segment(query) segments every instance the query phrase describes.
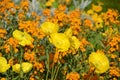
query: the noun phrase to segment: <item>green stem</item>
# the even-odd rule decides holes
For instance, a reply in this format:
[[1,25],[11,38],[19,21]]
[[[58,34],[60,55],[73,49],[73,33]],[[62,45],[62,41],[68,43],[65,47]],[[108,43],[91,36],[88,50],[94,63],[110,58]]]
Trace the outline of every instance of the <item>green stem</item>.
[[23,78],[23,72],[22,67],[22,63],[23,51],[22,47],[20,47],[20,53],[21,51],[20,56],[20,78]]
[[51,80],[55,79],[54,78],[53,72],[54,70],[54,64],[53,62],[52,71],[51,76]]
[[[9,56],[10,60],[12,57],[12,60],[14,56],[13,55],[14,51],[13,53],[13,49],[11,45],[10,47],[10,58]],[[13,71],[11,71],[12,73],[12,80],[14,78]]]
[[48,48],[46,48],[45,53],[46,51],[47,61],[46,65],[47,71],[46,80],[48,80],[49,70],[49,57]]
[[58,65],[57,69],[54,80],[56,80],[57,76],[59,71],[60,65]]

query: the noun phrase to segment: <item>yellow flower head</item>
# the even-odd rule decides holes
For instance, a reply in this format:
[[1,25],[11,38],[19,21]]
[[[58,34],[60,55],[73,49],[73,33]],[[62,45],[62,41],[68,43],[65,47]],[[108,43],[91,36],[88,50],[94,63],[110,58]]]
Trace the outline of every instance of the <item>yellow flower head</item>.
[[70,43],[68,37],[63,33],[55,33],[51,34],[49,39],[51,43],[55,45],[56,49],[57,47],[59,51],[63,52],[68,50],[70,46]]
[[89,63],[93,65],[95,68],[95,72],[98,73],[102,73],[106,72],[109,68],[109,60],[108,59],[102,51],[98,51],[96,52],[92,52],[89,57]]
[[56,0],[48,0],[46,3],[47,8],[48,7],[51,7],[53,2]]
[[102,17],[101,19],[100,17],[96,19],[95,24],[96,28],[103,28],[103,22]]
[[[32,66],[33,68],[32,64],[27,62],[23,62],[22,65],[23,74],[24,73],[28,73],[30,70],[31,72]],[[13,71],[17,72],[15,73],[20,73],[20,64],[16,64],[12,66]]]
[[48,35],[52,33],[57,33],[59,29],[59,26],[56,24],[49,22],[45,22],[40,26],[42,27],[40,27],[43,32]]
[[99,12],[102,11],[102,7],[100,5],[96,5],[92,4],[92,8],[95,12]]
[[0,73],[3,73],[7,71],[10,67],[10,66],[11,65],[7,64],[7,60],[3,57],[0,57]]
[[74,36],[73,35],[70,39],[71,47],[75,49],[75,50],[79,50],[78,49],[80,46],[80,41]]
[[90,8],[87,12],[87,14],[92,15],[94,14],[94,11],[91,9]]
[[68,29],[64,32],[67,37],[70,38],[72,36],[73,32],[71,28]]
[[32,44],[33,40],[33,39],[28,33],[19,31],[20,30],[15,30],[13,33],[13,37],[19,41],[19,44],[23,46]]

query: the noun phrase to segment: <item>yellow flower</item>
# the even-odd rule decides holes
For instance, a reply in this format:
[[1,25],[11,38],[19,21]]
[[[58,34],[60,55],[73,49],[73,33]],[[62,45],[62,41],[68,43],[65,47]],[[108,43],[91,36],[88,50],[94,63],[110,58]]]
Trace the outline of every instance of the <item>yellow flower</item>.
[[70,41],[71,47],[75,49],[75,50],[79,50],[78,49],[80,46],[80,41],[74,36],[73,35],[70,39]]
[[[22,65],[23,74],[24,73],[28,73],[30,70],[31,72],[32,66],[33,68],[32,64],[27,62],[23,62]],[[12,66],[13,71],[17,72],[15,73],[20,73],[20,64],[16,64]]]
[[19,44],[23,46],[32,44],[33,40],[33,39],[28,33],[19,31],[20,30],[15,30],[13,33],[13,37],[19,41]]
[[7,60],[3,57],[0,57],[0,65],[7,64]]
[[98,73],[102,73],[106,72],[109,68],[109,63],[108,59],[102,51],[98,51],[96,52],[92,52],[89,57],[89,63],[93,65],[95,68],[95,72]]
[[52,33],[57,33],[59,29],[59,26],[56,24],[49,22],[45,22],[40,26],[42,27],[40,27],[43,32],[48,35]]
[[108,37],[113,35],[114,32],[114,35],[118,34],[118,28],[109,28],[103,33],[102,34],[103,36],[107,36]]
[[102,17],[101,19],[100,17],[96,19],[95,24],[96,28],[103,28],[103,22]]
[[103,21],[101,17],[102,16],[97,15],[99,14],[94,13],[92,16],[92,18],[95,23],[96,28],[103,28]]
[[16,64],[12,66],[13,71],[17,72],[15,73],[20,73],[20,64]]
[[71,28],[68,29],[63,33],[69,38],[71,50],[72,49],[78,50],[78,49],[80,45],[80,41],[74,36],[72,36],[73,32]]
[[97,13],[94,13],[92,16],[93,21],[95,22],[99,16],[98,15]]
[[56,0],[49,0],[46,2],[46,6],[51,7],[53,2]]
[[64,32],[67,37],[70,38],[72,36],[73,32],[71,28],[68,29]]
[[63,52],[68,50],[70,46],[70,43],[68,37],[63,33],[55,33],[51,34],[49,39],[51,43],[55,45],[56,49],[57,47],[59,51]]
[[87,12],[87,14],[92,15],[94,14],[94,11],[91,9],[90,8]]
[[102,7],[100,5],[96,5],[92,4],[92,8],[95,12],[99,12],[102,11]]
[[3,57],[0,57],[0,73],[3,73],[7,71],[10,67],[10,66],[11,65],[7,64],[7,60]]

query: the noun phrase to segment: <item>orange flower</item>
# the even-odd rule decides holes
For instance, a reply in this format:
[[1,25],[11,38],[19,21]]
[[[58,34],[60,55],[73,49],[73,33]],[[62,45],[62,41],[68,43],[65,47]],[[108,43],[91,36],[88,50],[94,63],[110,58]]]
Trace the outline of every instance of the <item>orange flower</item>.
[[18,48],[17,50],[18,45],[18,41],[12,37],[11,37],[4,43],[6,44],[2,47],[5,48],[6,53],[9,53],[10,51],[10,46],[13,48],[14,52],[18,52]]
[[118,20],[119,14],[117,10],[109,9],[108,10],[106,13],[104,13],[101,15],[104,20],[105,24],[106,25],[110,25],[110,23],[118,24],[120,22]]
[[26,52],[24,54],[24,59],[30,61],[30,62],[34,62],[35,60],[35,53],[34,52],[30,53]]
[[44,9],[43,11],[43,15],[46,16],[50,16],[50,9]]
[[22,9],[26,11],[28,11],[29,4],[28,0],[22,0],[20,4]]
[[7,33],[5,29],[1,28],[0,29],[0,38],[5,38],[5,37]]
[[58,7],[59,12],[60,11],[63,11],[63,13],[66,9],[66,5],[64,5],[60,4]]
[[1,78],[0,80],[6,80],[6,78]]
[[81,25],[80,12],[81,11],[74,11],[70,13],[69,17],[70,23],[70,27],[73,31],[73,34],[76,35],[81,31],[80,25]]
[[76,72],[70,72],[70,73],[66,75],[66,80],[80,80],[80,75]]
[[93,24],[91,20],[87,19],[85,19],[83,24],[85,25],[83,26],[89,27],[87,28],[93,29]]
[[112,37],[112,39],[108,40],[108,44],[106,45],[110,46],[109,53],[111,52],[118,51],[119,51],[120,47],[119,44],[120,40],[120,36],[118,35],[114,35],[116,36]]
[[6,44],[2,47],[4,48],[6,53],[9,53],[10,51],[10,46],[7,44]]
[[80,49],[83,53],[84,52],[86,51],[85,47],[90,43],[84,38],[80,41]]
[[20,21],[19,24],[19,29],[23,29],[25,31],[29,33],[34,37],[34,36],[38,38],[39,39],[43,38],[45,35],[42,30],[38,28],[39,22],[37,21],[38,22],[34,21]]
[[36,62],[34,64],[34,68],[38,70],[36,71],[44,72],[44,65],[42,63]]
[[59,59],[59,52],[57,50],[54,56],[53,61],[55,63],[57,63]]
[[92,9],[96,12],[98,12],[102,11],[102,6],[98,5],[96,5],[92,4]]
[[109,73],[110,72],[109,74],[112,76],[120,77],[120,69],[117,67],[110,67]]

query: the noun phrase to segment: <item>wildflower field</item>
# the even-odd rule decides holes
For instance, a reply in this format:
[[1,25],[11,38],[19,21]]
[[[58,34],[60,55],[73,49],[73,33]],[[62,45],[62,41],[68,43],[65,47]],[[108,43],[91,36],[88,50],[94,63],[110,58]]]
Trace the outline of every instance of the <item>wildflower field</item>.
[[[0,0],[0,80],[120,80],[120,7],[116,4],[107,3],[108,0]],[[120,1],[115,0],[111,2],[120,3]],[[111,4],[111,6],[107,6]]]

